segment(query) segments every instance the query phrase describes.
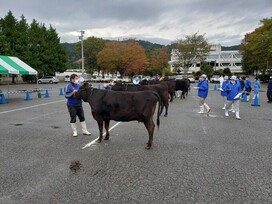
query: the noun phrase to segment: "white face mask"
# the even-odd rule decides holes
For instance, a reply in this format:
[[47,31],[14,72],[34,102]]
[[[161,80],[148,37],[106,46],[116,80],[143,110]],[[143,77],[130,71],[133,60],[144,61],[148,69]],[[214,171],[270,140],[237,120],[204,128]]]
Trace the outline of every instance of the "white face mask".
[[76,79],[75,82],[75,84],[78,84],[79,83],[79,79]]

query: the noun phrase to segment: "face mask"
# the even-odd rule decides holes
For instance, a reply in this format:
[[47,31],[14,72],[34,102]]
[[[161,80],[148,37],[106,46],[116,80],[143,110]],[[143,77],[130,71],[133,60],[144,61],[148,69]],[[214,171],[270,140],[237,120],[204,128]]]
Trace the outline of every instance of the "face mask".
[[77,79],[76,81],[75,79],[75,84],[78,84],[79,83],[79,79]]

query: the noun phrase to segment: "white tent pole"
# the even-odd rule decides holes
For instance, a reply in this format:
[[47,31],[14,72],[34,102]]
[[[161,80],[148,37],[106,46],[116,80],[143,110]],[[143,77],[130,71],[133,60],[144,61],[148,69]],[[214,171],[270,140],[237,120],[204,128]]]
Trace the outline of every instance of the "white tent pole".
[[39,90],[38,75],[36,73],[36,77],[37,89]]
[[10,93],[9,85],[9,81],[8,83],[8,90],[7,99],[9,99],[9,91]]

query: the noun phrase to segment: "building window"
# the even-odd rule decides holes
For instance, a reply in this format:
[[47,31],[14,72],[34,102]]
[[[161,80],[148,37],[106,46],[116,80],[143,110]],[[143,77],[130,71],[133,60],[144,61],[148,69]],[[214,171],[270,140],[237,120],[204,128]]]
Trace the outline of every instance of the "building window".
[[242,57],[242,55],[240,54],[234,54],[234,58],[241,59]]
[[218,55],[209,55],[208,54],[207,59],[218,59]]

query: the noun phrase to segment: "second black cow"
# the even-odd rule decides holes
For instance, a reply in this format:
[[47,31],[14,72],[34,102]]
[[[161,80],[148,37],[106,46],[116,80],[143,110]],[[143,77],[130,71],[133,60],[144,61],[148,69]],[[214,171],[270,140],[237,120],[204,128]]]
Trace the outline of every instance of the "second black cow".
[[165,107],[165,115],[163,116],[167,117],[168,113],[169,102],[168,99],[168,88],[167,84],[163,83],[164,84],[156,84],[146,85],[142,85],[126,84],[116,83],[112,88],[113,91],[129,91],[133,92],[140,91],[152,90],[157,92],[159,95],[161,99],[162,103],[162,107],[160,113],[163,111],[163,107]]

